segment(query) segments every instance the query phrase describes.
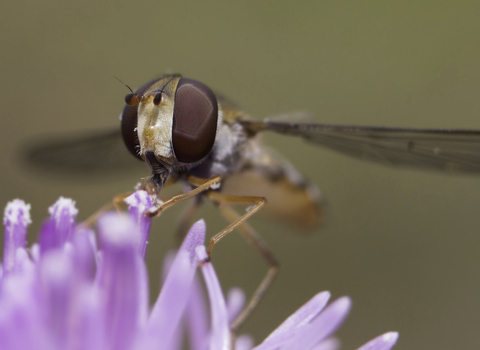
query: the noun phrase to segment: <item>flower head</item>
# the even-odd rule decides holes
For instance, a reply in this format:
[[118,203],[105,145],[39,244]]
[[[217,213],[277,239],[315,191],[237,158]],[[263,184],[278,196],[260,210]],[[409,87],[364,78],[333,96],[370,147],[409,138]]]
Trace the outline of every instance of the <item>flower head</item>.
[[[51,217],[44,222],[38,241],[27,251],[26,238],[30,207],[18,199],[8,204],[4,215],[5,245],[0,287],[0,343],[3,350],[18,349],[126,350],[181,349],[184,332],[188,335],[190,347],[196,350],[232,349],[232,339],[229,324],[242,308],[245,298],[239,289],[232,290],[226,302],[212,264],[207,262],[204,244],[206,227],[202,219],[193,225],[179,250],[167,258],[163,287],[153,306],[149,308],[148,279],[144,261],[151,221],[144,213],[151,208],[152,204],[147,194],[140,190],[126,200],[130,207],[129,216],[116,213],[106,213],[98,220],[97,235],[93,230],[77,227],[75,223],[77,210],[73,201],[61,197],[49,211]],[[328,305],[329,292],[321,292],[314,297],[283,323],[260,344],[254,348],[258,350],[291,349],[337,349],[338,341],[331,337],[347,315],[352,303],[348,297],[340,298]],[[397,333],[387,333],[362,346],[360,350],[388,350],[396,343]],[[247,335],[236,338],[235,345],[236,350],[253,349],[253,341]],[[207,312],[204,294],[196,272],[198,265],[205,282],[210,308]]]

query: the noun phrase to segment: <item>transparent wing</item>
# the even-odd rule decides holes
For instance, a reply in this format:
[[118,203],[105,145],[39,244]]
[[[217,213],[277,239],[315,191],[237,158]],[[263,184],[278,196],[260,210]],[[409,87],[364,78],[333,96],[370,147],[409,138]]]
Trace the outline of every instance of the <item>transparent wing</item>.
[[82,177],[86,175],[112,174],[118,172],[124,172],[140,168],[143,162],[136,160],[128,151],[123,142],[120,130],[118,128],[110,130],[77,132],[72,134],[56,135],[51,137],[45,136],[30,142],[26,145],[22,151],[22,158],[26,166],[51,173],[56,173],[62,175],[81,175]]
[[247,121],[241,121],[241,123],[252,132],[271,131],[289,135],[299,136],[308,141],[354,157],[369,160],[386,165],[402,167],[426,168],[442,171],[472,173],[480,173],[480,130],[444,129],[423,129],[336,125],[303,123],[290,123]]

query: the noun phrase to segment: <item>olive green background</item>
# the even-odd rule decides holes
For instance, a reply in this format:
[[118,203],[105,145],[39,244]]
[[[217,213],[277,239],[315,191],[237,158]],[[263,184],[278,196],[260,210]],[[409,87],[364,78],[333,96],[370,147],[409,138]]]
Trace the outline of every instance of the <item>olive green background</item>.
[[[197,1],[77,1],[8,1],[0,5],[1,190],[0,204],[19,197],[32,204],[33,223],[29,238],[32,242],[49,206],[61,195],[76,199],[82,220],[118,193],[128,191],[148,170],[133,172],[115,171],[108,175],[67,178],[42,174],[20,165],[20,148],[34,137],[78,130],[116,127],[127,89],[112,77],[119,77],[134,88],[170,69],[201,81],[239,103],[256,118],[299,109],[312,110],[318,122],[409,127],[443,127],[480,128],[480,3],[476,1]],[[480,345],[480,275],[480,177],[448,175],[386,168],[338,155],[293,139],[269,135],[265,140],[289,158],[299,170],[320,186],[329,203],[326,225],[309,236],[297,234],[294,229],[255,216],[251,221],[281,261],[279,278],[242,330],[260,341],[284,319],[317,292],[330,289],[334,298],[348,294],[353,300],[352,313],[338,334],[345,349],[354,349],[375,336],[392,329],[401,332],[397,349],[474,349]],[[265,265],[235,233],[216,248],[213,261],[225,290],[237,284],[250,293],[266,271]],[[147,260],[151,274],[152,292],[158,293],[160,266],[164,254],[173,244],[173,234],[181,208],[172,208],[154,222]],[[211,236],[226,225],[217,211],[209,204],[201,211]]]

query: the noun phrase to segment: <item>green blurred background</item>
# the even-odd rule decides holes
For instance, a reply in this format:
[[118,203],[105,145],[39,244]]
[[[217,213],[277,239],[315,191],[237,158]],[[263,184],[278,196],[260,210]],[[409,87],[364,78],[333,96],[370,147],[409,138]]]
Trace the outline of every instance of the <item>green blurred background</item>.
[[[33,223],[29,236],[32,241],[48,207],[61,195],[76,199],[82,220],[119,193],[128,191],[148,170],[126,174],[122,171],[88,180],[44,176],[19,165],[19,150],[24,142],[38,135],[117,126],[126,90],[113,75],[136,87],[170,69],[203,82],[234,100],[257,118],[291,110],[306,109],[315,113],[317,122],[410,127],[445,127],[480,128],[480,1],[249,1],[235,2],[213,1],[15,1],[7,0],[0,4],[1,174],[0,204],[19,197],[32,204]],[[480,178],[391,169],[337,155],[296,140],[268,135],[265,140],[289,158],[298,169],[319,185],[330,202],[326,225],[309,236],[295,234],[295,230],[255,216],[251,221],[281,261],[279,278],[242,330],[261,340],[288,315],[319,291],[330,290],[335,298],[346,294],[353,298],[354,310],[338,334],[345,349],[353,349],[378,334],[395,329],[401,333],[397,349],[474,349],[480,344],[479,266],[480,262]],[[250,294],[267,269],[264,264],[235,233],[216,248],[214,262],[225,290],[238,284]],[[161,258],[171,246],[180,207],[168,211],[154,223],[147,259],[151,273],[153,291],[158,292]],[[201,211],[211,236],[226,224],[209,204]]]

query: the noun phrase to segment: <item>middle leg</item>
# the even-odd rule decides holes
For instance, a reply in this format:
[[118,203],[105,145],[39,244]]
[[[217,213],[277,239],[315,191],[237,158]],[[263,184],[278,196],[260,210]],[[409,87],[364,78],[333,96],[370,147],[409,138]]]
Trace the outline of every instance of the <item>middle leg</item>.
[[[242,235],[248,243],[252,245],[267,263],[269,267],[267,273],[253,294],[245,308],[242,311],[230,325],[231,330],[235,333],[254,309],[266,291],[272,283],[277,273],[279,264],[277,260],[266,244],[250,225],[245,220],[259,210],[265,203],[265,198],[261,197],[247,197],[231,196],[220,193],[216,191],[208,191],[206,194],[208,198],[218,205],[219,211],[232,223],[222,231],[211,238],[207,251],[209,257],[211,257],[211,253],[215,244],[233,229],[238,228]],[[231,208],[231,204],[248,204],[252,205],[242,217],[236,211]]]

